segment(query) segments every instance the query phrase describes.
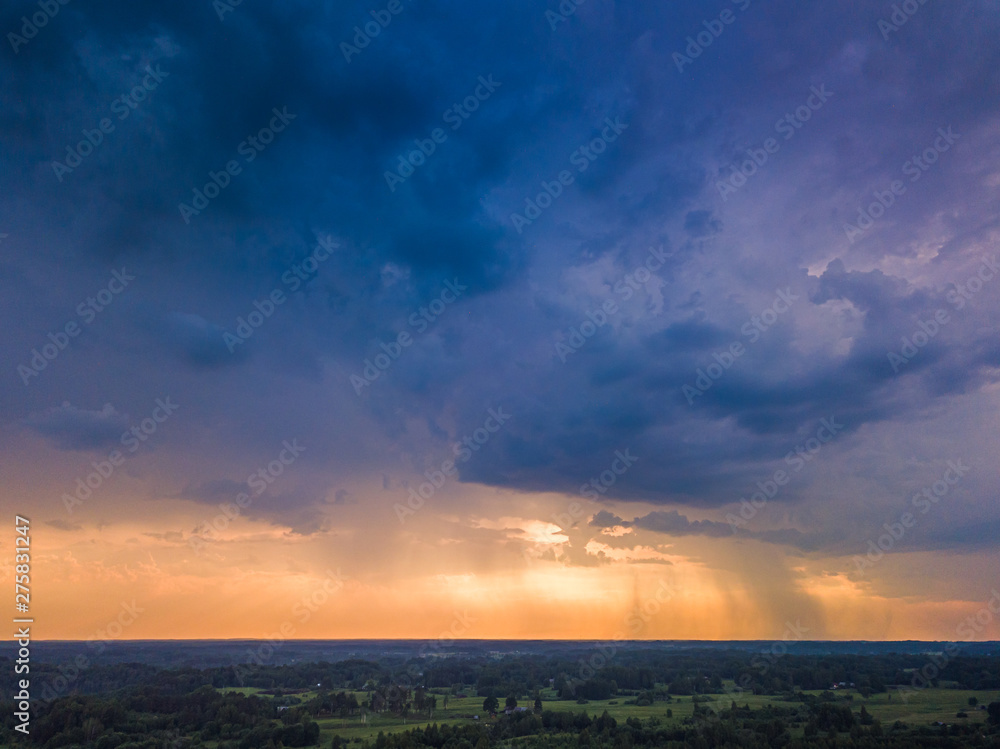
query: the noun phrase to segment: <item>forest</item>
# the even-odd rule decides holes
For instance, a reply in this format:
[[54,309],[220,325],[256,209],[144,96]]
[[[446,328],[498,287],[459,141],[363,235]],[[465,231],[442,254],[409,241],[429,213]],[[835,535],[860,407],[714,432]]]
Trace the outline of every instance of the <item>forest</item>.
[[[31,667],[35,687],[30,734],[24,736],[14,730],[13,703],[6,702],[0,742],[4,746],[112,749],[203,747],[237,749],[320,746],[365,749],[487,749],[491,747],[553,748],[575,746],[616,749],[635,747],[926,747],[1000,746],[1000,657],[974,654],[947,658],[932,654],[903,653],[806,655],[732,650],[679,651],[639,647],[615,649],[581,648],[549,655],[512,653],[443,657],[397,655],[302,663],[236,663],[228,666],[168,668],[130,662],[104,662],[79,668],[69,661],[38,662]],[[14,694],[13,670],[9,661],[2,664],[4,694]]]

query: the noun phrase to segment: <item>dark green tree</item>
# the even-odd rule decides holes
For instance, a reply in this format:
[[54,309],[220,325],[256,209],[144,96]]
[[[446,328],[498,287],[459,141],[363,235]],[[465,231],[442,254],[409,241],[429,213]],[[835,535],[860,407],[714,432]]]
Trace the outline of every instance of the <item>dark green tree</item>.
[[499,700],[493,695],[486,697],[483,703],[483,708],[484,712],[493,715],[495,715],[499,708]]

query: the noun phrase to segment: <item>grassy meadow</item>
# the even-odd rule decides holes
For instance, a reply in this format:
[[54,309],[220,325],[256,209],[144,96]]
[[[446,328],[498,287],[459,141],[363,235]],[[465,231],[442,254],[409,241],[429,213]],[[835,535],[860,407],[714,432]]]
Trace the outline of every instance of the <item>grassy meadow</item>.
[[[897,720],[913,725],[925,725],[938,721],[946,723],[983,723],[987,719],[984,711],[968,706],[969,697],[975,697],[981,705],[1000,700],[1000,693],[942,688],[930,688],[907,695],[905,702],[898,692],[876,694],[866,699],[856,690],[846,689],[835,692],[839,700],[851,695],[850,708],[857,713],[863,704],[869,712],[887,726]],[[428,690],[437,696],[437,707],[430,719],[425,715],[411,715],[405,719],[388,713],[378,714],[368,713],[364,722],[359,715],[348,718],[321,718],[317,720],[322,730],[321,745],[327,745],[335,734],[349,740],[374,739],[380,731],[391,733],[436,724],[490,723],[490,719],[482,711],[483,697],[449,698],[448,707],[443,708],[444,690]],[[691,696],[674,697],[671,702],[658,702],[648,706],[625,704],[632,698],[620,696],[605,700],[592,700],[580,705],[576,700],[557,700],[552,690],[542,690],[543,709],[558,711],[586,712],[594,718],[606,711],[620,723],[631,717],[645,720],[655,716],[666,724],[680,721],[692,715],[695,704]],[[755,711],[767,705],[790,707],[798,703],[785,701],[778,697],[746,693],[735,699],[739,705],[749,704]],[[733,698],[728,694],[709,696],[723,706],[728,706]],[[229,688],[220,691],[238,691],[248,695],[258,693],[258,688]],[[315,691],[295,695],[305,701],[315,696]],[[354,692],[360,704],[367,700],[367,693]],[[531,708],[532,700],[522,700],[518,704]],[[956,718],[958,712],[967,712],[968,718]],[[808,692],[819,695],[819,691]]]

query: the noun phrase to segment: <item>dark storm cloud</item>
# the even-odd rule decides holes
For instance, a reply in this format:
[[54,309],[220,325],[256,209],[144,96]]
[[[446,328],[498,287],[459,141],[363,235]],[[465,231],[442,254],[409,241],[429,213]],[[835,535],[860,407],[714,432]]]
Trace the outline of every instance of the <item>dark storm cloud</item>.
[[[325,517],[321,510],[326,494],[325,487],[311,484],[308,479],[293,481],[291,488],[265,488],[259,479],[252,476],[243,483],[229,479],[215,479],[184,487],[174,498],[191,500],[216,509],[205,517],[206,527],[210,527],[213,521],[223,517],[217,524],[227,527],[236,518],[243,517],[286,527],[293,533],[307,535],[326,529]],[[349,500],[337,491],[332,504],[344,504]]]
[[749,539],[806,550],[815,550],[823,544],[817,535],[807,535],[795,529],[785,529],[757,531],[735,528],[727,523],[708,520],[691,520],[675,510],[669,511],[653,511],[644,516],[636,517],[631,521],[624,520],[606,511],[600,511],[590,521],[591,526],[599,528],[612,528],[618,526],[629,528],[636,528],[675,537],[686,536],[702,536],[712,538],[724,538]]
[[694,210],[688,212],[685,217],[684,228],[692,237],[705,237],[719,232],[722,227],[721,222],[713,216],[712,212],[707,210]]
[[[11,370],[0,402],[5,422],[25,422],[62,449],[95,449],[121,433],[92,412],[45,412],[52,402],[113,403],[137,415],[153,397],[173,393],[186,410],[170,425],[179,474],[168,494],[210,504],[226,501],[235,477],[293,433],[302,436],[317,467],[252,513],[306,533],[324,526],[316,508],[354,501],[342,488],[326,500],[342,474],[384,475],[387,488],[452,455],[452,445],[481,426],[488,408],[502,407],[514,417],[461,468],[461,480],[528,490],[574,492],[628,447],[640,458],[605,497],[716,507],[733,503],[831,415],[846,423],[845,442],[870,427],[886,427],[994,382],[1000,357],[988,289],[963,311],[948,302],[948,291],[997,226],[995,138],[999,22],[987,2],[929,5],[886,41],[878,30],[893,3],[871,2],[842,7],[750,2],[718,39],[680,73],[673,58],[728,3],[649,6],[592,0],[553,30],[542,3],[516,1],[495,7],[411,2],[348,63],[341,50],[373,9],[362,3],[243,3],[220,21],[209,2],[80,4],[74,0],[16,54],[6,47],[0,85],[4,201],[0,208],[5,293],[1,310],[15,325],[4,345],[5,360],[21,361],[95,292],[113,261],[132,262],[139,279],[28,387]],[[858,242],[848,243],[842,226],[950,123],[962,137]],[[723,202],[714,183],[822,83],[835,93],[738,194]],[[940,307],[953,320],[898,373],[885,356]],[[720,524],[665,511],[633,521],[650,531],[722,537]],[[689,406],[681,390],[735,341],[747,352]],[[772,303],[777,288],[799,297],[787,313],[752,344],[743,328]],[[511,219],[563,171],[575,177],[530,224],[518,232]],[[51,167],[107,116],[115,128],[68,174]],[[188,224],[178,211],[232,160],[241,168]],[[554,351],[610,300],[618,307],[564,364]],[[359,395],[350,381],[402,334],[413,338]],[[437,129],[448,136],[393,190],[386,178]],[[581,170],[572,159],[599,138],[608,117],[628,126]],[[454,130],[446,113],[475,93],[482,76],[499,84]],[[448,280],[468,289],[427,325],[416,324]],[[760,529],[756,537],[805,549],[816,542],[813,533]],[[247,138],[275,122],[275,110],[287,113],[284,128],[248,160]],[[0,10],[0,31],[18,28],[36,4],[19,1]],[[628,286],[656,246],[670,253],[646,283]],[[313,271],[300,270],[324,236],[340,247]],[[775,500],[788,506],[807,499],[812,485],[802,481]],[[261,320],[237,346],[225,341],[253,313]],[[259,305],[277,289],[285,299],[265,315]],[[143,101],[120,104],[140,84]],[[200,468],[181,459],[196,449]]]
[[658,511],[636,519],[632,523],[637,527],[674,535],[682,535],[693,534],[698,535],[721,536],[732,533],[731,529],[724,524],[711,521],[691,521],[675,511]]
[[218,479],[202,482],[196,485],[187,485],[177,496],[181,498],[188,499],[209,504],[217,504],[221,502],[231,502],[240,492],[247,492],[247,484],[229,479]]
[[602,528],[609,528],[617,526],[630,527],[635,527],[675,536],[692,535],[703,535],[713,537],[724,537],[732,535],[732,530],[727,524],[710,521],[692,521],[674,510],[669,511],[655,511],[641,517],[637,517],[630,521],[626,521],[606,511],[600,511],[590,521],[591,526]]
[[[781,259],[792,264],[784,273],[801,299],[791,317],[835,300],[850,302],[863,323],[846,356],[823,350],[804,357],[787,329],[776,326],[736,366],[699,398],[696,408],[678,407],[680,389],[730,341],[747,342],[739,328],[757,312],[750,304],[728,304],[720,319],[717,284],[714,298],[688,281],[677,290],[691,298],[712,304],[694,304],[695,314],[640,337],[624,326],[639,324],[635,317],[625,320],[617,336],[603,329],[562,369],[538,378],[533,389],[547,393],[524,408],[528,416],[502,438],[491,474],[503,473],[495,463],[509,464],[516,455],[545,456],[540,470],[522,471],[510,465],[507,484],[534,489],[547,482],[567,491],[596,471],[614,448],[630,443],[646,459],[608,493],[608,497],[719,504],[735,501],[749,484],[746,468],[755,462],[762,475],[768,461],[778,461],[823,416],[837,415],[853,430],[927,408],[931,399],[974,390],[994,380],[998,346],[985,329],[947,303],[945,291],[877,271],[846,271],[841,260],[831,261],[818,280],[795,270],[800,251],[769,239],[771,258],[749,268],[744,283]],[[813,147],[821,152],[843,132],[855,132],[859,116],[870,118],[864,134],[890,150],[876,162],[886,182],[900,177],[900,168],[927,137],[916,124],[964,116],[971,131],[996,115],[973,86],[946,92],[938,74],[927,86],[902,61],[911,59],[920,70],[929,66],[928,55],[941,60],[951,46],[928,43],[943,34],[964,50],[969,38],[965,25],[934,11],[886,45],[877,37],[877,20],[891,12],[889,6],[838,12],[847,24],[821,31],[811,11],[786,6],[746,20],[759,35],[753,40],[782,63],[762,65],[765,77],[791,85],[805,69],[813,80],[842,80],[841,95],[851,101],[838,111],[831,104],[830,123],[813,125]],[[755,109],[785,112],[788,86],[763,86],[737,94],[739,73],[718,77],[719,65],[701,58],[687,73],[703,73],[715,85],[709,98],[757,96]],[[886,357],[939,308],[951,313],[950,325],[900,372],[894,372]],[[909,236],[927,225],[920,205],[929,198],[942,201],[941,190],[927,192],[928,178],[912,190],[914,203],[900,202],[879,229]],[[897,113],[880,112],[870,93],[889,84],[875,66],[891,60]],[[702,237],[730,222],[701,210],[686,213],[684,229]],[[832,163],[843,190],[881,180],[870,173],[847,176],[842,170],[866,160],[844,157]],[[732,418],[742,430],[692,446],[684,436]],[[937,177],[957,190],[943,201],[958,207],[975,186],[956,184],[945,165]],[[963,54],[958,64],[967,69],[961,80],[984,81],[985,66]],[[778,166],[776,158],[772,172],[808,184],[828,177],[796,173],[794,165]],[[731,246],[708,245],[721,266],[742,262]],[[867,55],[850,82],[851,44]],[[982,6],[968,5],[965,23],[974,17],[989,24]],[[980,226],[988,207],[969,210],[968,223]],[[617,374],[611,389],[598,375],[613,363]],[[967,163],[979,157],[975,152],[955,152],[954,160]],[[544,434],[532,450],[523,433]],[[805,131],[785,150],[790,153],[810,135]],[[517,441],[517,453],[503,451],[504,440]],[[772,21],[777,17],[794,21],[780,30]],[[734,28],[735,46],[748,43]],[[739,294],[739,281],[733,279],[729,293]],[[801,497],[794,488],[781,501]],[[785,223],[803,220],[786,212]],[[842,222],[833,221],[835,242]],[[567,314],[565,326],[580,322]],[[689,98],[686,111],[699,111]],[[889,252],[909,252],[890,244]],[[635,354],[639,340],[647,351]],[[996,50],[982,50],[992,60]]]
[[83,529],[80,524],[71,522],[61,519],[56,519],[49,521],[44,521],[46,525],[64,531],[77,531]]
[[173,351],[178,357],[196,367],[211,368],[237,363],[243,358],[244,350],[229,351],[224,339],[224,329],[195,314],[173,313],[156,330],[165,345]]
[[112,404],[107,404],[100,410],[87,410],[75,406],[65,401],[61,406],[51,408],[43,412],[31,415],[24,420],[24,424],[46,438],[59,450],[83,451],[100,450],[118,445],[122,435],[128,428],[127,416],[118,412]]
[[[37,104],[44,95],[44,123],[12,154],[14,173],[40,200],[86,202],[96,210],[79,222],[90,251],[105,257],[159,250],[181,258],[202,251],[191,243],[197,229],[180,226],[177,206],[238,155],[240,143],[272,120],[272,109],[285,107],[295,120],[192,222],[233,228],[248,219],[257,232],[265,220],[297,223],[321,221],[381,255],[421,269],[462,273],[480,289],[495,285],[517,269],[524,249],[505,237],[507,229],[483,213],[479,200],[491,181],[504,178],[520,144],[536,137],[539,124],[555,115],[556,108],[578,105],[582,92],[569,65],[558,63],[568,80],[549,77],[528,61],[543,54],[548,34],[538,22],[540,12],[526,3],[509,5],[496,17],[451,7],[445,15],[410,3],[384,34],[348,65],[339,46],[354,35],[353,27],[369,19],[367,6],[357,3],[324,9],[306,3],[287,8],[245,7],[220,23],[208,3],[188,2],[161,9],[116,2],[84,10],[70,6],[30,45],[15,55],[7,80],[16,87],[7,100]],[[57,157],[106,116],[116,128],[84,163],[58,183],[46,162]],[[392,194],[383,175],[440,126],[449,138],[403,187]],[[479,76],[493,76],[501,87],[454,132],[442,113],[477,90]],[[150,63],[167,77],[120,122],[111,103],[142,79]],[[19,4],[0,16],[0,27],[14,27],[28,4]],[[543,84],[540,75],[557,96],[526,100],[521,92]],[[503,54],[514,31],[522,38],[522,57]],[[217,262],[232,268],[238,259],[221,246]],[[454,59],[462,59],[463,76],[455,70]]]

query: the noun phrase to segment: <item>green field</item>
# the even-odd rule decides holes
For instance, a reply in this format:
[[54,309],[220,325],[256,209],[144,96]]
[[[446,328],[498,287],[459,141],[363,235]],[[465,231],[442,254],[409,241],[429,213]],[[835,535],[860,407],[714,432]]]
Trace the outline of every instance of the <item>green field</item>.
[[[1000,700],[1000,692],[983,692],[938,688],[910,694],[905,703],[894,690],[891,699],[887,693],[875,694],[866,700],[855,690],[840,690],[835,693],[840,700],[851,694],[850,708],[857,713],[863,704],[869,713],[887,725],[897,720],[912,725],[927,725],[936,721],[948,723],[985,723],[986,713],[968,706],[968,699],[975,696],[981,705]],[[468,724],[493,722],[482,713],[482,697],[450,698],[447,709],[443,708],[443,692],[430,691],[437,695],[438,707],[431,718],[412,715],[405,720],[389,714],[367,714],[365,722],[358,716],[345,719],[335,718],[317,719],[322,731],[321,745],[326,745],[335,734],[349,740],[374,739],[380,730],[389,734],[432,724]],[[626,703],[630,698],[621,696],[610,699],[579,704],[574,700],[556,700],[550,691],[544,690],[542,696],[544,709],[557,711],[586,712],[595,718],[605,711],[621,723],[630,717],[645,719],[656,717],[666,724],[679,722],[693,714],[694,702],[690,696],[676,697],[670,702],[657,702],[649,707]],[[739,705],[749,704],[755,710],[770,705],[789,707],[800,703],[786,701],[774,696],[760,696],[747,693],[736,698]],[[710,696],[718,704],[728,707],[733,698],[727,694]],[[364,692],[355,692],[360,704],[368,699]],[[962,710],[968,713],[968,718],[957,718],[956,714]],[[524,699],[518,703],[530,708],[531,700]],[[298,696],[308,700],[314,693],[306,693]],[[244,693],[250,694],[260,690],[241,689]],[[672,718],[667,718],[667,709],[672,710]]]
[[[851,711],[858,712],[862,705],[886,727],[898,720],[911,726],[926,726],[937,721],[948,723],[985,723],[986,713],[968,705],[969,697],[975,697],[981,706],[1000,700],[1000,691],[977,691],[942,688],[932,688],[909,694],[907,701],[902,700],[898,691],[876,694],[865,700],[856,690],[838,690],[835,694],[839,705],[849,694]],[[396,733],[432,724],[488,724],[504,719],[504,715],[492,720],[482,714],[483,697],[449,698],[447,709],[443,708],[445,690],[428,690],[436,695],[438,707],[431,718],[412,715],[406,719],[386,713],[380,714],[367,713],[364,722],[361,717],[316,719],[321,729],[320,746],[328,746],[335,734],[356,744],[366,739],[373,741],[379,732]],[[659,701],[648,707],[625,703],[635,698],[623,696],[580,704],[574,700],[557,700],[552,690],[543,690],[541,694],[545,710],[577,712],[585,711],[594,718],[606,711],[620,723],[631,717],[643,720],[656,717],[665,725],[678,724],[693,713],[695,704],[691,696],[674,697],[670,702]],[[748,703],[754,711],[770,705],[787,708],[801,704],[776,697],[746,693],[735,698],[740,707]],[[257,687],[218,689],[225,693],[236,692],[268,698]],[[734,698],[729,694],[708,696],[719,706],[728,707]],[[316,691],[307,691],[293,695],[305,702],[316,696]],[[369,696],[363,692],[354,692],[359,703],[367,702]],[[802,736],[800,726],[791,728],[792,736]],[[520,704],[531,708],[532,700],[522,699]],[[957,712],[967,712],[968,718],[956,718]],[[216,742],[206,742],[205,746],[214,747]],[[731,689],[734,683],[729,682],[725,685]],[[819,696],[819,691],[807,692]],[[668,708],[673,715],[667,718]],[[468,693],[476,691],[470,687]]]

